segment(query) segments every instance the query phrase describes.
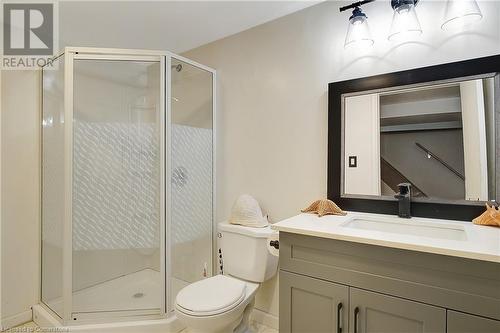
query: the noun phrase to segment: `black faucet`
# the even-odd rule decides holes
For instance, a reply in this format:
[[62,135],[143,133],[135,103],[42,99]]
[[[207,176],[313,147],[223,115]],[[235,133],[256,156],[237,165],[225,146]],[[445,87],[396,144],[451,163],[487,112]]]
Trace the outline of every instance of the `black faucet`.
[[397,199],[398,199],[399,205],[398,216],[402,218],[411,218],[410,210],[411,196],[411,184],[409,183],[402,183],[398,185],[399,191],[400,192],[393,196]]

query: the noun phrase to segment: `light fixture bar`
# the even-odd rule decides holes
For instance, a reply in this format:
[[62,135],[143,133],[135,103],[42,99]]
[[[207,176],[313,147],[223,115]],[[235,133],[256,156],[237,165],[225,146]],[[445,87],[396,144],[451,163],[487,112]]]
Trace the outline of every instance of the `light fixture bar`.
[[363,0],[361,1],[355,2],[349,5],[345,6],[339,8],[339,11],[342,12],[347,10],[356,8],[361,6],[375,1],[376,0]]

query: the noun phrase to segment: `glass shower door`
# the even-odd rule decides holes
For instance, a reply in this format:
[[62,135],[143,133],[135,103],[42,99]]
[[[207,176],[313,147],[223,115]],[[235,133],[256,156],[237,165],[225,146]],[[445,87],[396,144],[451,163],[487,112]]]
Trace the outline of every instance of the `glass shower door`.
[[171,295],[170,300],[172,306],[178,292],[187,285],[209,276],[213,275],[213,145],[213,113],[213,87],[214,73],[185,61],[172,58],[171,65],[171,131],[170,135],[171,155],[171,187],[170,194],[171,198],[170,219],[171,287]]
[[162,96],[163,65],[159,57],[157,61],[79,58],[75,55],[73,77],[73,102],[72,249],[72,307],[73,319],[85,318],[85,314],[113,312],[140,314],[160,314],[164,308],[165,265],[163,256],[165,235],[164,226],[164,120]]

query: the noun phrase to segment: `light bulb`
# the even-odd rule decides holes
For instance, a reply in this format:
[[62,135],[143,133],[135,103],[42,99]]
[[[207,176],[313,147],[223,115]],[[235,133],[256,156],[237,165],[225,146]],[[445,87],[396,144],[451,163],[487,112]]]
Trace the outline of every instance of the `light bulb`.
[[367,20],[367,16],[363,13],[359,7],[356,7],[353,11],[349,21],[347,33],[344,46],[345,48],[354,46],[364,48],[372,46],[374,43]]
[[422,34],[422,31],[415,8],[416,1],[411,0],[393,1],[392,0],[391,4],[394,10],[392,22],[389,34],[388,39],[392,41],[397,40],[409,40],[414,39]]

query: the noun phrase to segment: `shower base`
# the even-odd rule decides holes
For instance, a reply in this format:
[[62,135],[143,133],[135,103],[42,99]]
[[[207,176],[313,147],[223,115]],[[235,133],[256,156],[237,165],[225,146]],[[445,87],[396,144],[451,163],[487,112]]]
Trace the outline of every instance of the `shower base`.
[[[73,313],[80,313],[103,312],[134,310],[150,310],[159,309],[161,305],[159,292],[161,289],[161,277],[159,272],[151,269],[145,269],[139,271],[97,284],[90,287],[79,290],[73,293]],[[62,313],[62,299],[58,299],[47,302],[47,305],[57,313]]]
[[121,322],[117,322],[102,324],[92,324],[80,325],[62,326],[58,320],[47,310],[41,305],[38,304],[33,307],[33,321],[41,328],[48,328],[52,329],[57,328],[58,331],[63,332],[96,333],[177,333],[186,328],[180,322],[174,314],[164,319],[142,320]]
[[[127,310],[154,310],[160,308],[160,300],[159,293],[161,289],[162,278],[159,272],[151,269],[145,269],[140,271],[129,274],[74,292],[73,297],[73,307],[75,315],[88,313],[122,311]],[[154,332],[171,333],[178,332],[184,328],[173,314],[166,319],[131,321],[122,321],[114,323],[64,326],[71,332],[102,332],[108,333],[117,332],[139,333]],[[33,319],[39,327],[61,327],[60,321],[41,305],[34,305],[33,310]],[[178,279],[172,278],[172,292],[174,296],[188,283]],[[59,314],[62,310],[62,299],[57,299],[47,303],[49,307]]]

